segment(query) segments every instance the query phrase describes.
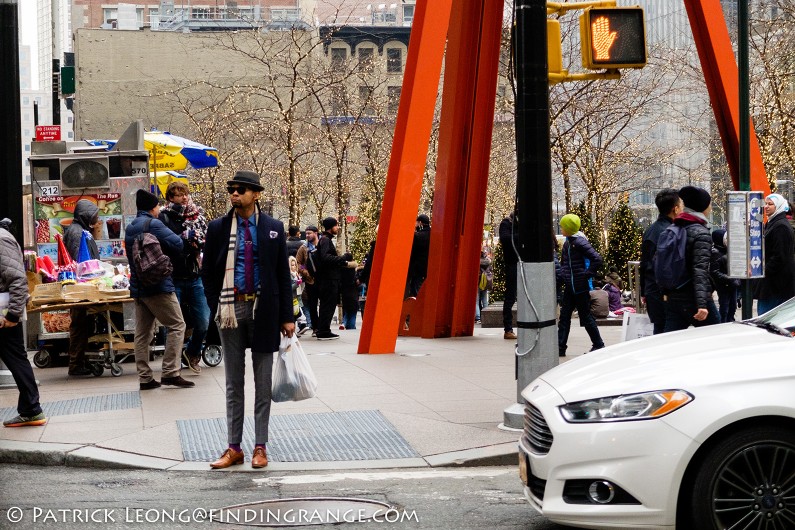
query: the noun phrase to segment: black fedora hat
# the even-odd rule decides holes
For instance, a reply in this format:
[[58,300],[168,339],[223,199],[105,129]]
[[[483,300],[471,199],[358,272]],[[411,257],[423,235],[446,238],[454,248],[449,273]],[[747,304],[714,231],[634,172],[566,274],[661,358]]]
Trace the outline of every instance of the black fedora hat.
[[227,181],[227,185],[244,185],[250,188],[254,191],[263,191],[264,187],[260,183],[260,178],[258,174],[252,171],[246,170],[238,170],[232,180]]

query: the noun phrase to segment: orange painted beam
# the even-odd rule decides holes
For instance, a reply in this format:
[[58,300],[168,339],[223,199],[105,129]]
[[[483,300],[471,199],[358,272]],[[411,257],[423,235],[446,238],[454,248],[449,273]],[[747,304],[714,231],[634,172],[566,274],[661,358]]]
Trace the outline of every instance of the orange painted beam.
[[394,353],[411,248],[425,165],[452,5],[452,0],[418,0],[416,7],[392,148],[376,245],[358,353]]
[[[684,0],[717,124],[735,190],[739,190],[739,76],[738,69],[721,5],[719,0]],[[750,129],[750,179],[751,189],[761,191],[768,195],[770,190],[756,134],[752,123]]]
[[456,336],[471,336],[473,332],[479,263],[487,187],[503,12],[501,3],[487,0],[459,0],[451,18],[445,67],[431,233],[431,247],[427,278],[416,304],[422,307],[421,329],[412,326],[411,334],[429,338]]

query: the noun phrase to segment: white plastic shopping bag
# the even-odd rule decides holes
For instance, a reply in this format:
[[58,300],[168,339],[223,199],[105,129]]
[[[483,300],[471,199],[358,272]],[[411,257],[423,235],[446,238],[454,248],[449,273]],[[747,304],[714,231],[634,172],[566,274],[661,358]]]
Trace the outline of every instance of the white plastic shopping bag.
[[627,341],[649,336],[652,336],[654,328],[647,313],[634,313],[626,312],[623,314],[622,329],[622,341]]
[[315,397],[317,388],[317,380],[304,351],[295,334],[290,338],[282,336],[280,346],[274,364],[272,383],[272,402],[298,401]]

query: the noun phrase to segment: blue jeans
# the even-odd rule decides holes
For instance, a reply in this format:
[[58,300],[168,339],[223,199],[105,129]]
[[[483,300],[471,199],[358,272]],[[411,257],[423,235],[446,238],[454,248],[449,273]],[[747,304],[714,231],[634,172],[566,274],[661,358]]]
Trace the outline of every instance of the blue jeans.
[[489,305],[489,290],[482,290],[478,289],[477,299],[476,304],[476,320],[481,320],[481,310]]
[[357,312],[355,311],[353,312],[343,312],[343,323],[344,327],[348,330],[352,330],[356,329],[356,322]]
[[206,299],[202,282],[200,278],[192,279],[174,280],[176,294],[182,308],[189,313],[185,315],[185,320],[193,330],[185,351],[189,358],[197,358],[201,356],[202,346],[209,325],[210,311]]
[[757,315],[760,316],[769,311],[788,300],[788,298],[780,297],[782,298],[777,297],[775,298],[759,299],[757,303]]
[[676,331],[686,329],[691,325],[698,327],[720,323],[720,316],[713,300],[711,299],[707,301],[708,317],[702,321],[697,321],[692,317],[697,313],[698,308],[694,300],[669,299],[665,303],[666,319],[665,332]]

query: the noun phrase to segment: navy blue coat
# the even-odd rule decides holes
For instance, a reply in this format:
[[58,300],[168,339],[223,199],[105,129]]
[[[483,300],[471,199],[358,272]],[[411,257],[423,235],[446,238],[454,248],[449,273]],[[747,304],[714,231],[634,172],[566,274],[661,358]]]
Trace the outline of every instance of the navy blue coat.
[[[285,234],[283,223],[265,214],[260,211],[257,228],[259,279],[260,283],[255,321],[253,352],[268,353],[278,351],[281,335],[281,324],[294,322],[292,299],[292,288]],[[232,222],[235,215],[233,209],[228,215],[211,221],[207,229],[201,275],[212,320],[216,314],[224,278]]]
[[586,237],[579,235],[566,237],[561,254],[561,262],[558,280],[564,285],[566,290],[570,290],[575,294],[591,290],[590,280],[602,264],[602,258],[591,245]]
[[130,284],[130,295],[135,298],[150,296],[165,293],[175,292],[175,287],[172,278],[169,276],[157,285],[148,287],[140,286],[135,268],[132,263],[131,255],[135,238],[142,233],[146,219],[150,219],[149,232],[157,238],[160,243],[163,253],[170,257],[178,256],[182,250],[182,239],[163,224],[160,220],[153,218],[149,212],[143,211],[138,211],[137,216],[125,229],[125,246],[131,273]]

